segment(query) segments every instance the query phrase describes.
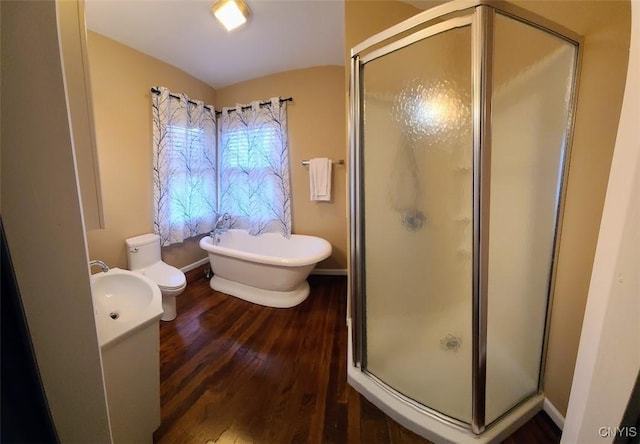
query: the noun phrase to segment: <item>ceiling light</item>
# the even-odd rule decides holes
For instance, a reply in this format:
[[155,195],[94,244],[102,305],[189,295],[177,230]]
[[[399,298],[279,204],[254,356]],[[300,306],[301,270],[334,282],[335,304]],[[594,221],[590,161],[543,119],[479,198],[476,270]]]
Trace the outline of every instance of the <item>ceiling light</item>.
[[250,15],[250,11],[244,0],[216,0],[211,6],[211,11],[215,16],[225,27],[229,32],[246,22]]

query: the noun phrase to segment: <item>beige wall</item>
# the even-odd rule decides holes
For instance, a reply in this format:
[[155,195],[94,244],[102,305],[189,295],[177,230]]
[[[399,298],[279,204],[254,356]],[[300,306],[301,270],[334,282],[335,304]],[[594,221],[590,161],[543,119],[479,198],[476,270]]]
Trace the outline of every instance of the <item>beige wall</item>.
[[[92,230],[87,233],[90,258],[103,260],[110,266],[127,267],[125,239],[132,236],[152,232],[152,181],[151,171],[152,153],[151,100],[150,86],[164,86],[175,92],[185,93],[190,97],[215,105],[216,91],[205,83],[172,66],[116,42],[97,33],[89,32],[88,44],[98,152],[105,224],[105,230]],[[181,267],[206,257],[194,238],[183,243],[163,249],[163,259],[170,264]]]
[[219,107],[245,104],[253,100],[261,100],[276,96],[294,98],[288,105],[288,129],[290,152],[292,198],[292,229],[294,233],[314,235],[326,238],[333,246],[332,256],[317,266],[322,269],[346,269],[347,246],[346,191],[346,165],[333,165],[332,202],[312,202],[309,198],[309,184],[308,167],[300,165],[302,160],[317,157],[328,157],[334,159],[346,159],[346,120],[344,104],[344,68],[340,66],[321,66],[284,72],[243,82],[219,89],[217,93]]
[[[544,385],[545,395],[564,416],[567,407],[599,226],[621,105],[628,57],[630,26],[630,7],[628,1],[586,1],[580,2],[519,0],[514,3],[565,26],[585,37],[573,150],[571,155],[563,229],[560,247]],[[345,46],[347,53],[354,44],[420,11],[405,4],[360,0],[346,0],[345,5]]]
[[640,272],[640,195],[640,128],[637,123],[640,112],[640,2],[636,1],[631,3],[632,13],[632,28],[630,57],[622,109],[595,257],[569,405],[561,443],[565,444],[595,442],[599,427],[620,424],[630,425],[631,411],[639,406],[637,399],[635,405],[630,401],[640,368]]

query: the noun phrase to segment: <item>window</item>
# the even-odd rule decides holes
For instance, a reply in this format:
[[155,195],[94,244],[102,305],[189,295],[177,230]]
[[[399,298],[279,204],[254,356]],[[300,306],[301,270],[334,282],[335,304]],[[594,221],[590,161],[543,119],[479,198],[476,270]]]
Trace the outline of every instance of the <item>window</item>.
[[188,128],[177,125],[169,125],[167,129],[171,142],[169,155],[172,173],[170,183],[169,217],[173,224],[188,225],[207,217],[215,208],[215,202],[208,201],[216,194],[215,180],[208,180],[208,171],[214,167],[215,163],[211,150],[206,148],[205,143],[204,128]]
[[248,109],[238,108],[229,112],[223,111],[220,121],[220,163],[219,186],[220,211],[229,213],[234,216],[235,226],[247,228],[253,235],[268,231],[280,231],[286,236],[290,236],[290,198],[288,144],[286,130],[286,107],[282,106],[277,98],[267,106],[261,107],[254,102]]
[[229,131],[226,135],[226,150],[223,159],[225,168],[252,169],[268,168],[270,165],[271,147],[275,142],[277,135],[274,128],[268,127],[250,129],[246,128]]
[[214,225],[217,207],[216,148],[216,118],[214,108],[205,107],[203,103],[189,100],[184,94],[176,95],[169,92],[166,88],[159,87],[154,89],[157,93],[152,96],[153,130],[153,201],[154,229],[161,239],[161,244],[165,246],[180,242],[187,238],[211,231]]
[[275,194],[274,183],[270,176],[271,166],[272,147],[277,135],[272,127],[252,128],[245,128],[229,131],[224,139],[225,149],[221,154],[221,176],[230,179],[220,185],[223,192],[231,192],[232,198],[226,200],[226,212],[247,218],[269,218],[268,206],[260,204],[268,200]]

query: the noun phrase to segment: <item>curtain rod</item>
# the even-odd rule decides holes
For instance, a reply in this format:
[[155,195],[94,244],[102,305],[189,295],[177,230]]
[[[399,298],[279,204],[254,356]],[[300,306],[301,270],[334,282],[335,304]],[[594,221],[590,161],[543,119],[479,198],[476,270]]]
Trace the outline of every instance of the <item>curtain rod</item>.
[[[152,87],[150,90],[153,94],[160,94],[160,91],[157,89]],[[176,99],[180,99],[180,97],[176,95],[172,94],[169,94],[169,96]],[[188,104],[189,103],[196,105],[197,105],[197,103],[191,100],[188,100]],[[211,111],[212,109],[210,106],[206,105],[203,106]]]
[[[287,97],[289,98],[281,98],[279,99],[281,103],[284,102],[293,101],[292,97]],[[259,102],[259,106],[264,106],[268,105],[272,102],[270,101]],[[251,108],[251,104],[246,106],[241,106],[241,110],[246,110]],[[236,111],[236,110],[235,106],[234,108],[229,108],[227,111],[228,113]],[[216,115],[220,115],[223,113],[220,111],[216,111]]]
[[[292,96],[287,98],[280,98],[280,102],[293,101]],[[160,94],[159,90],[155,88],[151,88],[150,91],[155,94]],[[267,105],[271,103],[269,100],[264,102],[260,102],[259,105],[262,106]],[[169,96],[176,99],[180,99],[180,97],[173,94],[169,94]],[[244,110],[249,109],[252,107],[250,106],[242,106],[241,109]],[[204,107],[210,110],[212,110],[211,106],[205,105]],[[215,111],[216,115],[220,115],[223,113],[220,111]],[[230,112],[237,110],[234,108],[231,108],[227,111]],[[197,103],[191,100],[187,101],[192,104],[196,104]]]

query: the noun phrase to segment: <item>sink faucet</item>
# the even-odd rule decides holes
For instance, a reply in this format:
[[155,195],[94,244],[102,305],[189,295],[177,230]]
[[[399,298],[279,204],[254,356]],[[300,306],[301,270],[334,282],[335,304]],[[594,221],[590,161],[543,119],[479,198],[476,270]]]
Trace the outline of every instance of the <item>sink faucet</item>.
[[109,271],[109,268],[103,261],[99,260],[92,260],[88,263],[90,267],[97,266],[101,267],[102,271],[106,273],[107,272]]

